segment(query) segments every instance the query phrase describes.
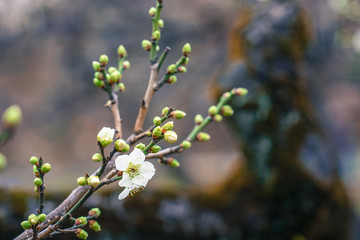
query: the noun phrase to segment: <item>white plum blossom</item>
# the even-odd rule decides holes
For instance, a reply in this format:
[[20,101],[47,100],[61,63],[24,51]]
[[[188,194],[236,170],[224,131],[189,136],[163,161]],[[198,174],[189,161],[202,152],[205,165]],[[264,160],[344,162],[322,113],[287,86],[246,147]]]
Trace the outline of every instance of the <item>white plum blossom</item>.
[[115,131],[115,129],[112,129],[107,127],[103,127],[100,131],[97,136],[97,141],[104,147],[105,147],[112,143],[114,137]]
[[136,148],[128,155],[122,155],[116,158],[115,163],[117,169],[123,172],[122,178],[119,182],[119,186],[126,188],[119,195],[118,199],[121,200],[127,197],[129,193],[133,193],[138,191],[147,185],[148,181],[152,178],[155,173],[155,169],[152,163],[145,161],[145,155],[140,149]]

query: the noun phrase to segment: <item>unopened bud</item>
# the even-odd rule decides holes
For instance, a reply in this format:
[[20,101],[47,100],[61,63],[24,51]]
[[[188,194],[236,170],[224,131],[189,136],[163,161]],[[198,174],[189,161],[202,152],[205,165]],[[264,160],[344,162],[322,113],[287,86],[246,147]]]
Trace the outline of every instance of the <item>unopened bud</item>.
[[171,157],[169,158],[163,158],[158,160],[158,161],[160,164],[164,164],[175,168],[178,167],[180,167],[180,163],[175,159]]
[[209,134],[204,132],[201,132],[197,134],[196,137],[197,140],[203,142],[210,140],[210,136]]
[[162,128],[159,126],[157,126],[157,128],[156,126],[152,132],[152,137],[155,139],[159,138],[162,134]]
[[33,228],[32,227],[31,223],[28,221],[24,221],[22,222],[21,222],[20,226],[21,224],[21,226],[24,230],[29,229]]
[[187,140],[183,141],[181,144],[181,148],[182,147],[185,149],[189,149],[191,146],[191,142],[189,141],[185,141]]
[[129,150],[129,146],[123,139],[119,139],[115,141],[115,148],[116,150],[121,152],[125,152]]
[[222,115],[218,114],[214,115],[216,116],[213,116],[214,121],[219,122],[221,122],[223,119]]
[[247,89],[243,88],[237,88],[236,90],[235,88],[235,93],[237,96],[241,96],[242,97],[247,95],[248,91]]
[[4,112],[2,116],[2,120],[5,126],[8,127],[14,127],[18,125],[21,122],[22,118],[22,113],[21,108],[17,105],[11,105],[11,106],[7,108]]
[[165,131],[172,130],[174,126],[173,121],[170,121],[168,122],[162,126],[162,131],[164,132]]
[[43,213],[39,215],[38,214],[38,219],[39,223],[41,223],[45,221],[47,216],[45,216],[47,215]]
[[191,52],[191,45],[188,43],[187,43],[183,46],[182,51],[183,55],[187,57],[188,57]]
[[30,163],[34,165],[38,164],[39,162],[39,158],[34,156],[33,155],[30,159]]
[[161,30],[164,26],[164,21],[161,19],[160,20],[159,18],[158,25]]
[[97,221],[93,220],[89,220],[89,228],[95,231],[96,232],[101,231],[101,227]]
[[34,214],[30,214],[28,217],[28,221],[29,221],[31,225],[36,225],[38,223],[38,219],[36,215]]
[[211,116],[215,116],[213,115],[217,114],[218,110],[216,106],[214,105],[212,106],[210,106],[208,110],[208,114]]
[[180,110],[174,110],[176,111],[172,111],[170,115],[172,117],[176,119],[181,119],[185,117],[186,115],[186,113]]
[[175,143],[177,140],[177,134],[173,131],[167,131],[164,133],[164,137],[165,141],[167,141],[169,143]]
[[110,75],[110,80],[114,82],[118,82],[120,81],[122,76],[120,72],[118,71],[113,71]]
[[41,186],[43,183],[42,179],[37,177],[37,178],[34,179],[34,185],[37,186]]
[[88,213],[89,216],[94,216],[99,217],[101,214],[101,212],[99,208],[92,208]]
[[92,160],[96,162],[100,162],[103,161],[103,157],[102,154],[98,153],[96,153],[92,156]]
[[99,79],[98,78],[94,78],[93,81],[94,85],[100,88],[103,88],[105,85],[105,83]]
[[199,114],[197,114],[194,119],[194,123],[197,125],[200,125],[203,121],[204,120],[202,116]]
[[186,73],[187,72],[187,68],[184,66],[179,66],[178,68],[178,72],[181,73]]
[[141,44],[143,49],[147,51],[150,51],[151,49],[151,42],[148,40],[143,40]]
[[93,187],[95,188],[100,182],[99,177],[97,176],[90,176],[87,180],[88,184]]
[[156,153],[160,151],[161,149],[161,147],[157,145],[155,145],[150,149],[152,153]]
[[159,30],[157,30],[153,32],[151,38],[153,40],[157,41],[161,38],[161,34]]
[[122,64],[123,69],[125,70],[130,69],[130,62],[126,60],[126,62],[125,60]]
[[46,163],[41,166],[41,171],[43,174],[48,173],[51,169],[51,165],[48,163]]
[[172,74],[175,73],[176,69],[176,65],[174,64],[172,64],[168,66],[167,71],[168,74]]
[[75,224],[78,225],[82,225],[80,224],[86,225],[87,223],[87,218],[83,216],[80,217],[75,220]]
[[97,61],[93,61],[92,64],[94,70],[96,71],[100,71],[101,70],[101,66],[100,62]]
[[102,54],[99,58],[99,63],[100,61],[101,66],[103,66],[107,65],[109,60],[108,56],[103,54],[103,56]]
[[39,187],[38,186],[34,186],[34,192],[39,193]]
[[[108,71],[110,74],[115,71],[117,71],[119,70],[115,67],[112,66],[108,68]],[[98,73],[99,73],[99,72],[98,71]]]
[[141,150],[144,150],[146,148],[145,144],[141,143],[138,144],[134,147],[137,148]]
[[151,17],[154,17],[155,16],[157,11],[155,7],[151,7],[149,10],[149,12],[148,12]]
[[88,235],[88,233],[84,230],[80,228],[78,228],[75,232],[76,236],[80,239],[87,239]]
[[169,113],[169,107],[164,107],[162,110],[162,112],[161,116],[163,117]]
[[127,56],[127,52],[124,46],[122,45],[120,45],[117,50],[117,53],[120,58],[128,57]]
[[153,123],[156,127],[157,126],[161,125],[161,118],[157,116],[153,118]]
[[167,82],[171,84],[173,84],[177,82],[177,77],[175,75],[171,75],[168,79]]
[[0,153],[0,170],[5,168],[7,164],[7,160],[4,154]]
[[39,175],[39,171],[36,165],[34,165],[33,168],[33,172],[36,177],[37,177],[41,176]]
[[230,105],[224,105],[221,109],[221,114],[222,112],[223,116],[228,117],[232,116],[234,113],[234,111]]
[[87,183],[87,178],[85,177],[81,177],[77,178],[77,184],[81,186],[83,186],[87,185],[88,181]]
[[124,92],[125,91],[125,87],[124,83],[120,83],[118,84],[119,92]]

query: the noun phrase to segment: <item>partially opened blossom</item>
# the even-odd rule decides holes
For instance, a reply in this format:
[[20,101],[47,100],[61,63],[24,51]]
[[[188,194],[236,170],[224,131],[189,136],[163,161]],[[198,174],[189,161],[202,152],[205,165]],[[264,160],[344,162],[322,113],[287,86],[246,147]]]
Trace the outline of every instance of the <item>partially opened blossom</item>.
[[119,182],[119,186],[126,188],[120,193],[118,198],[121,200],[128,196],[132,192],[136,192],[146,186],[148,182],[153,176],[155,173],[155,169],[152,163],[145,161],[145,155],[140,149],[136,148],[128,155],[122,155],[116,158],[115,163],[117,169],[123,172],[122,178]]
[[112,129],[107,127],[103,127],[100,131],[97,136],[97,141],[104,147],[105,147],[112,143],[114,137],[115,131],[115,129]]

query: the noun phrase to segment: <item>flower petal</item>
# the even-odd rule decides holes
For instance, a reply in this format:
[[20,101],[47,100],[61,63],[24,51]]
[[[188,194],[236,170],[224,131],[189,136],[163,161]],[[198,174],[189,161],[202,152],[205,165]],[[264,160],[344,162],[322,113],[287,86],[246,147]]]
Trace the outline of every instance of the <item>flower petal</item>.
[[122,155],[118,157],[117,157],[115,161],[116,169],[118,169],[120,171],[125,171],[127,168],[131,159],[128,155]]
[[131,155],[129,155],[132,160],[133,163],[136,164],[142,163],[145,159],[145,155],[140,149],[136,148],[129,154]]
[[123,173],[122,178],[119,182],[119,186],[123,187],[132,188],[133,186],[133,184],[129,177],[128,173],[124,172]]
[[150,179],[154,176],[155,172],[155,170],[154,165],[150,162],[146,161],[142,163],[140,167],[140,175],[148,179]]
[[146,186],[149,179],[144,177],[145,176],[139,175],[137,176],[135,176],[132,180],[133,183],[144,187]]
[[130,189],[126,188],[119,194],[118,199],[121,200],[125,198],[129,195],[130,191]]

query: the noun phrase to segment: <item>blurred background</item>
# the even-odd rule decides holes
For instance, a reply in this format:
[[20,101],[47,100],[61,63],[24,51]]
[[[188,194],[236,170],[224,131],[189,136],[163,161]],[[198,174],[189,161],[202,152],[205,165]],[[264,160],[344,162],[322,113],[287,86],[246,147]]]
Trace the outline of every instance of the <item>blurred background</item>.
[[[360,63],[360,2],[355,0],[225,0],[221,1],[211,0],[165,0],[162,15],[165,25],[160,42],[161,49],[168,45],[172,49],[164,65],[171,64],[180,57],[183,43],[191,42],[192,50],[187,73],[178,76],[176,85],[166,85],[154,96],[145,126],[150,126],[153,117],[160,114],[162,107],[171,106],[187,112],[186,118],[175,122],[175,130],[181,140],[193,128],[193,117],[198,113],[205,115],[220,93],[233,87],[244,87],[250,90],[248,98],[232,102],[237,114],[227,122],[213,124],[206,130],[212,137],[210,142],[193,144],[191,150],[175,156],[181,163],[181,168],[171,169],[162,165],[156,165],[157,172],[145,192],[124,203],[116,200],[119,189],[116,185],[107,187],[102,195],[92,196],[83,211],[93,206],[104,207],[109,213],[100,219],[104,230],[99,234],[90,233],[90,239],[166,239],[359,239],[360,192],[358,188],[360,167],[359,146],[360,89],[358,80]],[[36,196],[33,192],[33,173],[28,159],[32,156],[40,156],[52,165],[52,172],[46,176],[46,187],[49,194],[45,212],[50,212],[76,185],[76,178],[98,167],[90,158],[97,150],[96,135],[103,126],[113,127],[112,115],[104,106],[108,96],[92,84],[93,72],[91,62],[103,54],[109,55],[111,65],[116,65],[116,49],[122,43],[127,49],[131,66],[122,76],[127,90],[118,97],[125,135],[131,134],[140,103],[147,85],[149,70],[148,53],[141,48],[141,40],[150,38],[152,21],[146,12],[156,1],[90,0],[71,1],[67,0],[0,0],[0,113],[12,104],[18,104],[23,109],[23,121],[15,135],[0,151],[8,157],[7,167],[0,172],[1,193],[0,208],[1,239],[11,239],[21,232],[19,223],[36,208]],[[141,209],[154,208],[141,215]]]

